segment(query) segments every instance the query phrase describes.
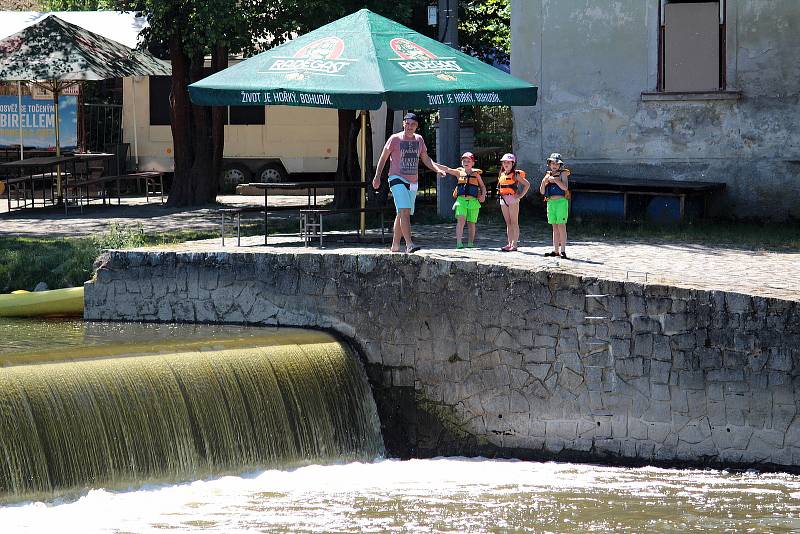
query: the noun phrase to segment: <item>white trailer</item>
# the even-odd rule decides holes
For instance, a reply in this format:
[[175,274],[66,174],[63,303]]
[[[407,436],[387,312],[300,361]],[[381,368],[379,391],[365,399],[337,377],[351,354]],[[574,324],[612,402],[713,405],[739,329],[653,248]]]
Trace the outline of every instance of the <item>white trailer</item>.
[[[337,165],[338,122],[336,110],[284,106],[254,107],[228,107],[228,123],[225,127],[223,186],[231,187],[239,183],[254,181],[262,182],[287,180],[289,174],[306,173],[334,173]],[[153,170],[169,172],[174,170],[173,147],[169,115],[169,77],[132,77],[123,80],[123,141],[130,144],[130,160],[140,170]]]

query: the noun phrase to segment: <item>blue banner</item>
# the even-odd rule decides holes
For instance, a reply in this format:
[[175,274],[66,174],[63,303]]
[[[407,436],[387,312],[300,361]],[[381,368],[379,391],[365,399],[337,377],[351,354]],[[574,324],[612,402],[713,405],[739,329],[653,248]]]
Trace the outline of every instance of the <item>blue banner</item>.
[[[18,109],[18,96],[0,96],[0,146],[20,146],[20,122],[22,126],[22,141],[25,147],[44,149],[50,149],[55,147],[55,121],[54,104],[52,100],[35,100],[29,96],[22,96],[21,114]],[[70,149],[77,147],[77,96],[60,96],[59,101],[59,107],[60,141],[61,147]]]

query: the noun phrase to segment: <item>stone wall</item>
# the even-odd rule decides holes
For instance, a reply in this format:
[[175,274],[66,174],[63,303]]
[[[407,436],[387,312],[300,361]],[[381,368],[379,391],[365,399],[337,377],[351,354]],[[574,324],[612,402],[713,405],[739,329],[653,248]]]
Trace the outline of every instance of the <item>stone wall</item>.
[[94,281],[86,284],[86,319],[246,323],[332,329],[353,342],[363,354],[376,396],[388,451],[401,457],[446,454],[495,454],[528,458],[555,458],[718,465],[800,467],[800,303],[737,294],[581,278],[552,272],[522,270],[467,261],[444,261],[412,255],[346,255],[312,252],[300,254],[113,252],[100,259]]
[[785,219],[800,218],[800,105],[800,43],[795,30],[800,24],[800,2],[793,0],[726,0],[726,74],[728,94],[695,94],[661,95],[657,100],[646,94],[657,91],[660,0],[511,0],[511,73],[539,86],[539,98],[535,107],[514,107],[514,147],[522,167],[535,175],[544,172],[544,159],[552,152],[561,152],[575,174],[625,177],[633,179],[691,180],[724,182],[728,185],[715,208],[725,216]]

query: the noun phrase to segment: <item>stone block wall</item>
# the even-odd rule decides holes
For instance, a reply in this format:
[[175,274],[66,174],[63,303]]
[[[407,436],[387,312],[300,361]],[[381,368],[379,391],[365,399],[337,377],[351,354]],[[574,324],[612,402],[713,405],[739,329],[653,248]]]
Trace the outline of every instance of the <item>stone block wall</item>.
[[86,319],[243,323],[332,329],[357,346],[364,359],[376,398],[388,451],[400,457],[454,454],[675,463],[792,468],[800,467],[800,303],[740,294],[591,279],[559,273],[405,255],[346,255],[314,251],[302,254],[112,252],[99,260],[95,280],[86,284]]

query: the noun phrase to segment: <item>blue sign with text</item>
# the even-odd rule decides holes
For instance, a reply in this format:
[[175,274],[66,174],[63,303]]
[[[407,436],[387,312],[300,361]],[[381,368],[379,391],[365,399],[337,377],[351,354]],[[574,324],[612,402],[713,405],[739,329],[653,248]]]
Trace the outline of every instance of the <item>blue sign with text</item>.
[[[23,96],[21,109],[18,109],[18,96],[0,96],[0,146],[19,146],[21,141],[25,147],[48,149],[55,147],[55,121],[54,104],[52,100],[36,100],[29,96]],[[77,96],[60,96],[59,103],[60,144],[62,148],[77,148]],[[20,124],[22,128],[20,135]]]

